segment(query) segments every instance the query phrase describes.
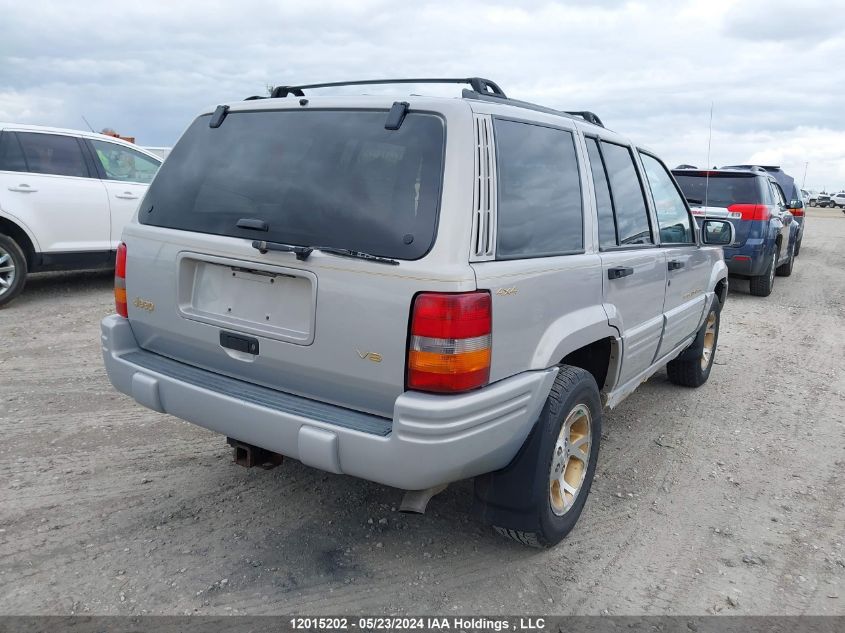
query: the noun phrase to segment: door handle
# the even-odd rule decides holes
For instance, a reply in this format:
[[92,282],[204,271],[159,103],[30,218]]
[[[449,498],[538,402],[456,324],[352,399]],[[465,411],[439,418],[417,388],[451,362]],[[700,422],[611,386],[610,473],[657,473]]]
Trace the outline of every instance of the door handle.
[[138,199],[139,196],[134,194],[130,192],[125,192],[122,194],[115,194],[115,197],[121,199]]
[[685,264],[683,261],[675,260],[669,260],[668,263],[668,270],[673,271],[671,270],[676,270],[684,268]]
[[624,277],[629,276],[634,274],[634,269],[630,267],[613,267],[608,269],[608,279],[618,279]]
[[37,190],[24,183],[20,183],[17,187],[8,187],[9,191],[26,193],[30,193],[37,192]]

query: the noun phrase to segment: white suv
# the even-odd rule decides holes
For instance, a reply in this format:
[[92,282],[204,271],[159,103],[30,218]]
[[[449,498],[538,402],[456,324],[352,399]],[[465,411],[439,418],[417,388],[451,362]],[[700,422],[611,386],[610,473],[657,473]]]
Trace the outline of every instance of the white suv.
[[832,208],[839,207],[845,209],[845,191],[830,195],[830,201],[829,203]]
[[150,182],[161,164],[160,158],[127,142],[108,136],[80,131],[0,123],[0,307],[8,303],[22,291],[28,272],[98,268],[113,266],[115,251],[124,226],[132,217]]

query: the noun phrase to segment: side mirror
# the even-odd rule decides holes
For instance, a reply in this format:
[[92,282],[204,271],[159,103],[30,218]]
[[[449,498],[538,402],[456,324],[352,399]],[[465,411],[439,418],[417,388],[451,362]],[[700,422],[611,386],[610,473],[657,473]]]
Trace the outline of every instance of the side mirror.
[[788,206],[790,209],[799,209],[804,208],[804,204],[802,200],[796,199],[795,199],[791,201],[790,202]]
[[713,219],[705,219],[702,223],[701,233],[702,239],[702,243],[707,245],[728,246],[732,244],[735,240],[735,230],[733,224],[729,221]]

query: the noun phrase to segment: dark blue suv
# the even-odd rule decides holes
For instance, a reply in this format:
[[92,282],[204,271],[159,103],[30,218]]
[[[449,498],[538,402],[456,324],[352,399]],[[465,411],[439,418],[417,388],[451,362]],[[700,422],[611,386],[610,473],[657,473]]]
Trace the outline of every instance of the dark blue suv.
[[792,271],[799,226],[792,214],[788,211],[786,198],[781,187],[771,174],[759,167],[744,168],[727,168],[711,170],[677,169],[672,172],[687,199],[699,226],[704,218],[730,219],[735,229],[735,243],[729,247],[724,247],[724,257],[730,274],[749,278],[751,295],[768,296],[772,290],[775,275],[789,276]]

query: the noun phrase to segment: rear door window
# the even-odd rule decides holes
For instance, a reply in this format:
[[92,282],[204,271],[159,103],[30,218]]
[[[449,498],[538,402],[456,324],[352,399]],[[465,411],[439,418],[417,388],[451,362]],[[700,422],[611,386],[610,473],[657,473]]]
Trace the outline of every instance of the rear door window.
[[504,259],[549,256],[577,252],[583,250],[583,223],[581,186],[573,134],[569,131],[532,124],[500,119],[495,119],[494,124],[497,158],[498,197],[497,202],[497,258]]
[[614,216],[613,203],[604,163],[602,159],[597,139],[588,137],[586,141],[594,187],[597,207],[600,248],[613,247],[617,245],[616,225]]
[[17,134],[28,167],[28,171],[34,173],[65,176],[90,177],[80,143],[75,137],[50,134],[19,132]]
[[636,169],[632,152],[628,147],[601,140],[601,150],[610,183],[615,213],[619,246],[652,244],[653,241],[643,189]]
[[[444,120],[432,114],[409,112],[399,130],[385,130],[386,111],[304,111],[302,110],[230,112],[219,128],[209,128],[209,115],[198,117],[175,146],[148,191],[139,216],[140,223],[176,229],[307,246],[325,246],[350,249],[398,259],[418,259],[428,252],[434,240],[440,202],[445,136]],[[265,233],[236,227],[238,220],[245,218],[263,220],[270,228]]]

